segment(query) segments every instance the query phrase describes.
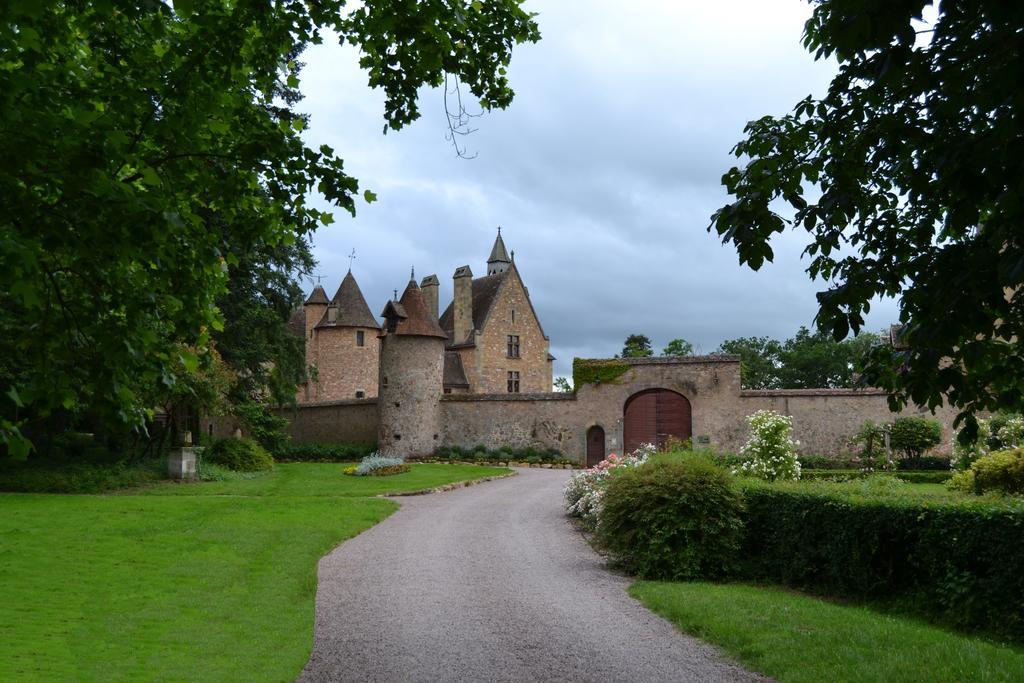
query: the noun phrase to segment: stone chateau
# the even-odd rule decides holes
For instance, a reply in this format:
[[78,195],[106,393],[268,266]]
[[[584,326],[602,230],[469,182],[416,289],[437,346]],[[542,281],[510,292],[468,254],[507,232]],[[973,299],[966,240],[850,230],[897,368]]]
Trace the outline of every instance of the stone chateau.
[[[609,453],[629,451],[646,442],[661,444],[673,437],[736,452],[747,438],[747,416],[763,408],[791,415],[802,455],[834,455],[847,451],[849,440],[865,420],[893,420],[884,391],[838,389],[748,390],[741,387],[739,356],[696,356],[661,358],[574,360],[574,392],[553,392],[550,346],[524,284],[499,232],[487,263],[486,275],[474,277],[469,265],[455,269],[453,301],[439,314],[437,276],[410,280],[400,298],[386,302],[381,313],[382,325],[373,315],[350,271],[332,299],[318,285],[291,321],[293,331],[304,338],[310,379],[299,391],[297,408],[284,409],[294,440],[316,442],[376,441],[384,454],[418,458],[443,446],[532,447],[556,449],[579,463],[595,464]],[[935,415],[944,425],[944,442],[949,446],[954,412],[946,408]],[[927,409],[908,407],[902,414],[927,414]]]
[[[418,286],[412,279],[408,286],[419,291],[429,315],[445,340],[442,389],[444,394],[537,393],[552,391],[552,358],[547,339],[519,273],[503,241],[499,230],[487,263],[487,275],[475,278],[469,264],[455,269],[453,277],[454,300],[439,314],[439,278],[431,273]],[[319,283],[290,322],[291,330],[304,337],[309,381],[299,388],[297,401],[303,403],[371,398],[379,395],[379,387],[388,377],[379,377],[381,328],[371,311],[354,277],[349,270],[332,299]],[[404,316],[409,287],[399,301],[389,301],[381,315]]]

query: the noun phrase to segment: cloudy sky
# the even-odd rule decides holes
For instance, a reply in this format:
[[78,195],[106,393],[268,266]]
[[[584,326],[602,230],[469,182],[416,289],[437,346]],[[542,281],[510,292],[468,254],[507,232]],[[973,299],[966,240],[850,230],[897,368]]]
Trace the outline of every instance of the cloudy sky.
[[[379,313],[394,288],[403,289],[413,265],[418,278],[434,272],[440,277],[442,308],[451,296],[451,274],[464,263],[482,275],[498,224],[521,272],[556,357],[555,375],[570,374],[572,357],[610,357],[629,333],[647,333],[657,350],[674,337],[689,339],[701,352],[712,352],[723,339],[755,335],[785,338],[814,319],[816,289],[799,257],[804,244],[797,232],[776,239],[776,260],[756,273],[739,265],[735,251],[706,231],[710,215],[727,200],[719,178],[735,161],[729,153],[749,119],[788,112],[802,96],[823,93],[836,66],[814,60],[800,45],[802,27],[811,10],[803,0],[685,1],[528,0],[526,8],[537,13],[543,40],[515,50],[509,74],[517,95],[510,108],[473,121],[477,131],[465,141],[475,160],[458,159],[447,141],[442,91],[422,91],[422,118],[404,131],[382,135],[383,96],[367,87],[354,50],[334,44],[314,47],[304,57],[302,110],[312,115],[309,142],[332,145],[346,159],[346,169],[379,195],[376,204],[360,204],[356,219],[339,210],[334,224],[317,232],[313,247],[331,295],[349,266],[348,253],[357,250],[353,270],[374,313]],[[894,303],[875,305],[867,329],[880,329],[897,317]]]

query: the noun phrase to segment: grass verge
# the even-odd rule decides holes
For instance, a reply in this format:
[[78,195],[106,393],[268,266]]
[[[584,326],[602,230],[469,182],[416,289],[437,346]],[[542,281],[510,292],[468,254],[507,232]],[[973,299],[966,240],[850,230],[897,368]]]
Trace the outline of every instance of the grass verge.
[[307,660],[312,643],[317,560],[335,546],[383,519],[398,507],[393,501],[369,497],[378,493],[414,490],[507,471],[495,468],[416,465],[411,473],[387,477],[347,477],[338,465],[291,464],[257,479],[158,486],[107,496],[0,494],[0,680],[294,680]]
[[1024,681],[1024,651],[978,638],[959,634],[910,619],[876,612],[862,607],[836,604],[782,589],[741,584],[688,583],[637,581],[630,589],[630,594],[654,612],[674,623],[680,630],[713,643],[751,669],[786,683],[864,681],[938,682],[947,681]]

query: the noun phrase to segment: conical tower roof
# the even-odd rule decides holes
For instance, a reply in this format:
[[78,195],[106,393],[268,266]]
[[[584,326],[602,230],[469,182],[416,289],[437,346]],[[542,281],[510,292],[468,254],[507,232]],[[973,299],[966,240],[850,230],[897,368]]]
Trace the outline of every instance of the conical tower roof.
[[436,337],[447,340],[447,335],[443,332],[434,317],[430,312],[422,291],[414,280],[410,280],[402,296],[398,302],[389,301],[381,315],[388,319],[390,330],[392,319],[395,326],[390,333],[399,335]]
[[315,304],[326,305],[330,303],[324,288],[318,283],[304,303],[304,305],[313,305]]
[[328,322],[328,313],[326,313],[317,326],[350,327],[358,327],[379,329],[380,325],[372,314],[364,297],[350,270],[343,279],[335,295],[329,304],[336,308],[335,323]]
[[501,230],[499,226],[497,236],[488,261],[488,275],[503,272],[511,262],[509,255],[501,235]]

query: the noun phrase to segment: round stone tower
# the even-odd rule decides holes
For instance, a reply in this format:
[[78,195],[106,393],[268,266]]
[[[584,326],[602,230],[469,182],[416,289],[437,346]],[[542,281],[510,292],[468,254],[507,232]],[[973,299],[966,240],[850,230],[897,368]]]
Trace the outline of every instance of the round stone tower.
[[378,411],[379,415],[378,445],[382,455],[401,457],[418,457],[431,454],[441,442],[442,428],[440,402],[443,390],[443,367],[446,338],[415,280],[411,279],[400,300],[388,302],[382,314],[385,322],[380,338]]

